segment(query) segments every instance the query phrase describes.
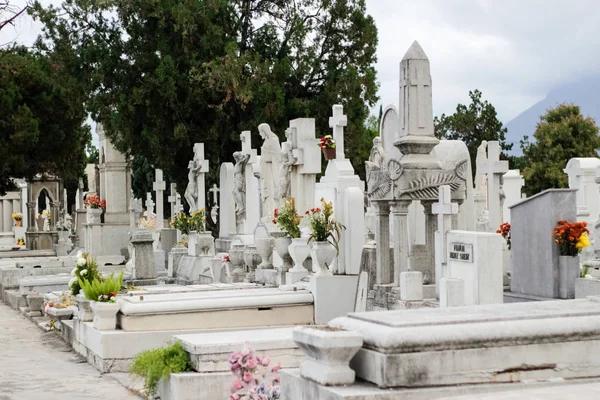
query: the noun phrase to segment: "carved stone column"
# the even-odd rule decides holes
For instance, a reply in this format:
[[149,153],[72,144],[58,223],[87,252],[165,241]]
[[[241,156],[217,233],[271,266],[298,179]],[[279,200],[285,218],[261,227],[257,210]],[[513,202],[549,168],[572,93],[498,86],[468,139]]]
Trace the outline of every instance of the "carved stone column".
[[36,208],[35,210],[36,204],[36,202],[26,202],[28,217],[28,222],[27,231],[29,232],[33,232],[38,231],[37,221]]
[[424,276],[424,283],[435,283],[435,232],[437,229],[437,216],[432,213],[432,205],[435,201],[421,201],[424,208],[426,228],[426,244],[428,251],[427,264],[423,270],[425,271]]
[[389,225],[390,202],[386,200],[381,200],[379,201],[371,201],[375,208],[376,224],[375,234],[376,244],[376,284],[389,284],[393,282],[393,276],[394,270],[390,262],[389,255],[390,244]]
[[52,202],[50,203],[51,209],[51,215],[50,222],[49,227],[50,225],[50,231],[55,231],[56,229],[56,224],[59,217],[61,205],[61,202]]
[[395,201],[391,203],[391,210],[393,217],[393,221],[395,232],[393,236],[394,240],[394,286],[399,288],[400,282],[400,273],[405,272],[409,270],[409,248],[408,225],[408,208],[412,201]]

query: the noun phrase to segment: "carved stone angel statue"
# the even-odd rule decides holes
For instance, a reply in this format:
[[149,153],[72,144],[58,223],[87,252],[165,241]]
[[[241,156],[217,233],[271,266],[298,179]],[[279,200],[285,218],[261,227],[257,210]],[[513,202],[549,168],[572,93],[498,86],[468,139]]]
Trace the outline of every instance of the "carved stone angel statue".
[[369,160],[365,162],[367,181],[371,171],[385,169],[386,159],[385,151],[383,146],[381,137],[378,136],[373,139],[373,144],[370,155]]
[[190,208],[190,211],[197,211],[197,201],[198,197],[197,188],[197,177],[201,167],[201,165],[194,159],[189,162],[188,167],[189,170],[188,175],[188,184],[185,191],[184,196]]
[[283,143],[282,149],[279,161],[278,182],[276,189],[276,199],[278,202],[290,196],[291,194],[291,176],[292,166],[297,162],[297,158],[293,156],[292,148],[291,144],[286,142],[287,143]]
[[260,170],[260,176],[261,186],[260,190],[262,205],[262,218],[268,218],[271,216],[276,204],[275,193],[277,185],[277,166],[279,163],[281,149],[278,136],[272,132],[268,124],[264,123],[258,126],[259,133],[264,142],[261,147]]
[[477,150],[476,159],[476,165],[477,171],[475,183],[475,187],[477,191],[481,193],[485,191],[486,176],[480,172],[481,165],[487,161],[487,141],[482,141],[480,145]]
[[244,154],[241,152],[234,152],[233,155],[235,161],[234,172],[234,186],[233,193],[235,205],[236,221],[239,224],[245,217],[245,194],[246,190],[245,173],[245,168],[250,158],[250,154]]

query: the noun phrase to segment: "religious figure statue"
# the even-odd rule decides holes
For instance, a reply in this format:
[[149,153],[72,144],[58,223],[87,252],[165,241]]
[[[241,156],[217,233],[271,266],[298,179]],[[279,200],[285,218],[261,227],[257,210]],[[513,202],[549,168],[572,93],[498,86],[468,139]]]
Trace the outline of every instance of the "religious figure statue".
[[383,146],[381,137],[378,136],[373,139],[373,144],[369,158],[369,160],[365,162],[367,180],[372,171],[377,170],[385,169],[386,159],[385,151]]
[[188,171],[188,184],[184,196],[190,207],[190,211],[197,211],[197,201],[198,197],[197,188],[197,177],[200,170],[201,166],[194,158],[188,164],[189,173]]
[[245,218],[245,194],[246,190],[245,173],[245,168],[250,158],[250,154],[244,154],[240,152],[234,152],[233,156],[235,161],[234,172],[234,186],[233,193],[235,205],[236,220],[238,224]]
[[293,156],[292,145],[286,142],[283,145],[279,161],[279,168],[278,175],[279,177],[278,184],[276,188],[276,200],[279,201],[291,196],[291,176],[292,166],[297,162],[297,158]]
[[481,165],[487,161],[487,141],[482,141],[480,145],[477,150],[476,159],[476,166],[477,170],[475,183],[475,187],[477,191],[481,193],[485,192],[485,186],[487,178],[485,175],[480,172]]
[[261,148],[260,170],[262,217],[269,218],[276,207],[276,202],[275,193],[277,185],[277,172],[276,167],[279,163],[281,149],[279,139],[276,134],[272,132],[268,124],[264,123],[258,126],[259,133],[263,141]]
[[479,216],[478,215],[477,220],[476,231],[481,232],[488,232],[490,231],[489,222],[490,220],[489,215],[489,211],[487,210],[483,210]]
[[66,213],[65,214],[64,219],[64,223],[63,228],[67,231],[71,232],[72,229],[73,219],[70,214]]

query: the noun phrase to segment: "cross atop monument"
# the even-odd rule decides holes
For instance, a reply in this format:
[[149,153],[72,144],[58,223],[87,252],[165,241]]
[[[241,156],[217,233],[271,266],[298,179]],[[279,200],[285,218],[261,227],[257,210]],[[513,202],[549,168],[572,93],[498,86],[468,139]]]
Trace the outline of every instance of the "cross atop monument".
[[251,144],[251,131],[244,131],[240,134],[240,138],[242,145],[241,153],[245,155],[250,154],[250,158],[247,164],[251,164],[256,162],[257,155],[257,151],[256,149],[252,149]]
[[500,143],[497,141],[489,141],[487,144],[487,156],[484,162],[480,163],[477,167],[482,173],[487,175],[488,205],[488,209],[490,217],[489,223],[492,230],[496,230],[503,221],[501,221],[500,198],[500,177],[506,173],[509,168],[508,161],[500,160]]
[[175,207],[177,196],[176,184],[171,182],[170,187],[170,194],[167,199],[170,204],[171,216],[171,221],[173,221],[175,217]]
[[212,188],[208,191],[211,192],[213,196],[213,205],[216,205],[218,202],[217,197],[218,199],[218,194],[220,191],[216,184],[213,184]]
[[333,105],[332,110],[332,117],[329,118],[329,125],[333,131],[333,138],[336,144],[336,159],[339,160],[345,159],[344,142],[344,127],[347,126],[347,116],[343,114],[343,105]]
[[202,173],[208,173],[209,171],[209,161],[204,158],[204,143],[195,143],[194,146],[194,158],[199,165],[200,165],[200,169],[199,172]]
[[209,172],[209,161],[204,158],[204,143],[195,143],[194,146],[194,160],[200,167],[198,171],[196,183],[197,187],[197,201],[196,199],[197,210],[205,209],[206,206],[205,201],[205,174]]
[[157,225],[157,229],[162,229],[164,224],[164,220],[163,193],[166,189],[166,183],[163,179],[163,171],[160,169],[155,169],[155,181],[153,184],[153,189],[156,193],[156,203]]

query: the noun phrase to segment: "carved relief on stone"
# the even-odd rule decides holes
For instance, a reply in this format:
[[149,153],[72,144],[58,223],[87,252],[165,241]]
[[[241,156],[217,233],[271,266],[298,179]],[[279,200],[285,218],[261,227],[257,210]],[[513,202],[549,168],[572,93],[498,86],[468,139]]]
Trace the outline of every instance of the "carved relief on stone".
[[373,139],[373,146],[370,155],[369,160],[365,162],[366,172],[366,176],[368,177],[372,171],[377,171],[385,168],[386,161],[386,157],[384,148],[382,143],[382,139],[378,136]]

